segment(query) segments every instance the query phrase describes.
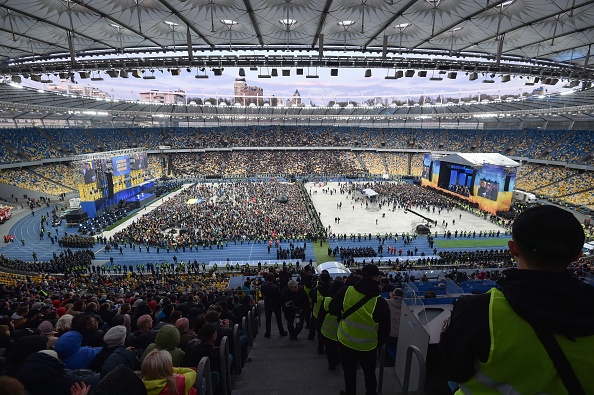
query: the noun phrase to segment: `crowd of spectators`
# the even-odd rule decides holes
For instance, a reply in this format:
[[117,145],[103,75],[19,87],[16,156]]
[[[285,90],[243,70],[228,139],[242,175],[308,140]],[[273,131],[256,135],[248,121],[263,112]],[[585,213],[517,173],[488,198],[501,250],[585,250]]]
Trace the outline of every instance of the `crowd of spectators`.
[[91,248],[95,245],[95,240],[93,237],[74,234],[75,235],[66,235],[61,238],[58,242],[61,247],[78,248]]
[[[281,147],[344,146],[379,148],[438,150],[462,152],[500,152],[507,155],[517,155],[543,159],[558,159],[571,163],[585,160],[594,147],[594,138],[588,133],[580,131],[548,130],[454,130],[422,129],[285,126],[249,126],[241,127],[197,128],[49,129],[42,131],[36,128],[7,129],[0,132],[7,144],[22,154],[22,158],[13,157],[10,162],[20,162],[23,158],[38,159],[93,152],[99,149],[120,149],[138,145],[152,150],[163,144],[175,148]],[[156,177],[166,174],[176,176],[200,177],[269,175],[330,176],[336,175],[383,174],[419,176],[422,171],[422,154],[390,153],[353,153],[346,151],[234,151],[221,153],[211,152],[188,154],[166,154],[164,163],[151,157],[151,174]],[[589,172],[573,178],[576,171],[559,166],[524,164],[517,178],[517,187],[540,195],[578,205],[593,205],[585,192],[594,186]],[[0,182],[55,195],[76,191],[76,173],[61,163],[30,167],[26,170],[3,170],[0,174]],[[557,180],[549,186],[543,185],[543,180]]]
[[[117,243],[147,245],[162,248],[203,247],[217,245],[230,241],[255,240],[267,241],[279,237],[294,239],[314,232],[313,219],[309,217],[306,206],[301,198],[299,188],[296,184],[282,183],[276,181],[262,182],[239,181],[231,183],[209,184],[195,184],[174,197],[168,199],[158,208],[142,216],[131,225],[113,235],[113,241]],[[279,202],[281,197],[286,198],[286,202]],[[192,199],[197,199],[192,203],[188,203]]]
[[[41,134],[37,128],[7,129],[2,132],[6,142],[33,160],[62,156],[66,153],[81,154],[92,152],[99,147],[112,150],[141,146],[156,151],[160,145],[167,145],[174,149],[195,148],[266,147],[351,147],[406,149],[441,150],[460,152],[499,152],[505,154],[565,161],[569,163],[576,163],[592,152],[594,140],[590,133],[578,131],[554,130],[456,130],[429,129],[373,128],[306,126],[255,126],[247,127],[183,128],[108,128],[88,130],[84,129],[48,129]],[[62,151],[58,151],[44,135],[48,133]]]
[[89,268],[91,264],[91,260],[94,259],[94,253],[88,249],[73,251],[68,248],[58,254],[54,252],[53,257],[48,261],[38,261],[28,262],[16,259],[7,258],[0,254],[0,266],[13,271],[37,273],[62,273],[83,274],[89,272]]
[[[102,388],[103,393],[129,392],[133,386],[129,381],[137,380],[141,388],[154,386],[146,363],[159,350],[168,354],[174,368],[192,373],[203,356],[212,357],[211,368],[215,371],[219,369],[218,353],[209,353],[204,347],[216,332],[212,346],[215,351],[223,337],[227,336],[232,358],[244,362],[247,356],[247,337],[240,336],[241,360],[234,348],[233,325],[240,323],[254,305],[254,298],[242,292],[233,293],[228,287],[228,278],[223,275],[214,276],[98,276],[10,276],[18,279],[17,284],[3,281],[5,276],[0,273],[0,347],[5,350],[4,358],[0,358],[0,369],[2,376],[2,390],[12,394],[23,393],[22,386],[32,395],[44,394],[65,395],[76,393],[77,388],[90,386],[96,390]],[[110,380],[111,372],[129,371],[129,376],[124,380]],[[142,381],[131,372],[141,370]],[[15,391],[19,385],[22,392]]]

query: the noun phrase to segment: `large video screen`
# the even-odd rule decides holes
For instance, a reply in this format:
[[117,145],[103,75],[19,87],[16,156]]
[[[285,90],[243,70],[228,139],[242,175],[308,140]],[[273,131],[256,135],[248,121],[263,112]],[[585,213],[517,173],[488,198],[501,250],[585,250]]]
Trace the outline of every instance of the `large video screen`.
[[478,204],[479,208],[492,213],[508,210],[511,206],[512,194],[515,185],[516,169],[497,165],[484,163],[479,166],[471,166],[434,159],[431,155],[426,154],[423,161],[422,185],[430,186],[453,194]]
[[135,154],[133,158],[131,158],[130,165],[132,170],[138,170],[147,169],[148,167],[148,159],[146,151],[145,153]]
[[114,176],[118,176],[124,174],[129,174],[130,170],[130,157],[128,156],[122,156],[118,157],[115,157],[111,159],[112,163],[112,167]]
[[84,161],[82,165],[82,169],[81,170],[84,177],[84,180],[85,184],[89,184],[94,183],[97,181],[96,176],[95,165],[93,161]]

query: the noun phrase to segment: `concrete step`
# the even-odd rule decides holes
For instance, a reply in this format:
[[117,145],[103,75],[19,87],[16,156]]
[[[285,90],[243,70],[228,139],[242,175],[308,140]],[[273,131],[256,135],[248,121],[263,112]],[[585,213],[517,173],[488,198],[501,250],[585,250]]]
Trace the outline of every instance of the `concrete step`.
[[[293,341],[286,337],[281,338],[275,325],[273,325],[270,338],[264,338],[264,316],[262,316],[262,325],[252,347],[249,352],[249,357],[252,361],[246,363],[240,376],[235,376],[232,395],[259,395],[263,394],[272,395],[300,394],[307,395],[337,395],[344,386],[343,373],[340,365],[333,371],[329,371],[326,355],[317,355],[317,339],[308,341],[306,329],[300,334],[298,340]],[[384,370],[383,394],[398,394],[402,391],[392,367]],[[363,374],[359,369],[357,376],[358,393],[365,394]]]

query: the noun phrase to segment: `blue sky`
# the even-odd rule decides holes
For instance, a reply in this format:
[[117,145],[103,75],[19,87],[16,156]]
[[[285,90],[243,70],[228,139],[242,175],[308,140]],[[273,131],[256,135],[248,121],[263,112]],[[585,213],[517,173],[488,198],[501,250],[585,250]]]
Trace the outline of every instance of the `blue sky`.
[[[305,69],[304,74],[319,74],[319,79],[307,78],[303,75],[297,76],[295,68],[291,69],[291,77],[282,77],[278,68],[279,77],[265,78],[258,78],[259,71],[251,71],[245,67],[247,85],[263,87],[265,99],[272,95],[282,98],[291,98],[295,90],[299,91],[304,102],[311,101],[319,105],[335,99],[340,102],[350,100],[361,102],[373,97],[397,98],[403,101],[407,98],[418,99],[421,95],[433,97],[442,96],[456,98],[479,94],[501,95],[512,94],[516,95],[525,91],[530,92],[539,85],[525,86],[526,79],[514,78],[509,82],[501,83],[498,76],[494,77],[495,83],[488,84],[482,83],[483,75],[474,81],[468,81],[468,76],[460,72],[455,80],[447,79],[444,73],[442,81],[430,81],[433,72],[428,72],[426,78],[417,77],[394,80],[385,80],[388,70],[376,69],[372,70],[372,77],[364,78],[365,69],[341,69],[337,77],[330,76],[330,69]],[[130,74],[129,78],[112,78],[103,72],[104,81],[92,81],[88,79],[81,79],[76,72],[75,79],[79,85],[91,86],[102,90],[118,99],[135,100],[139,99],[139,93],[151,90],[185,90],[189,97],[200,97],[206,99],[213,97],[233,97],[233,81],[239,77],[239,68],[225,68],[221,76],[214,76],[210,70],[206,71],[209,79],[198,79],[194,77],[197,73],[195,67],[189,74],[184,67],[179,76],[172,76],[166,71],[154,71],[156,79],[150,80],[135,78]],[[564,91],[560,82],[554,86],[544,86],[549,92]],[[29,80],[23,80],[24,85],[33,85]],[[54,77],[54,83],[59,83],[58,77]],[[389,74],[394,75],[394,69]]]

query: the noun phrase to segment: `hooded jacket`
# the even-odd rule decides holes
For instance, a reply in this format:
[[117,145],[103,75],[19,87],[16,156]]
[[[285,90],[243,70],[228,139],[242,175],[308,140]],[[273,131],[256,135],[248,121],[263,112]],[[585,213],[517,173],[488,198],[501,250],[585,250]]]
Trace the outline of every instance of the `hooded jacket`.
[[177,328],[172,325],[168,324],[159,330],[154,343],[152,343],[146,348],[142,357],[144,359],[151,351],[155,349],[168,351],[171,355],[173,360],[173,367],[183,366],[183,364],[185,353],[179,348],[180,338],[180,334]]
[[[195,395],[197,391],[193,384],[196,382],[196,372],[189,368],[174,368],[174,374],[178,391],[178,395]],[[147,395],[169,395],[168,386],[168,379],[145,380],[143,377],[143,382],[145,385],[147,391]]]
[[89,346],[81,347],[83,338],[81,334],[75,331],[70,331],[60,336],[54,348],[61,360],[68,369],[84,369],[88,368],[96,356],[102,349],[102,347],[96,347],[94,348]]
[[44,395],[48,394],[57,395],[68,395],[70,392],[70,388],[74,383],[72,379],[65,373],[64,365],[61,361],[54,357],[44,353],[37,352],[28,356],[22,366],[16,377],[25,387],[26,390],[32,395]]
[[[594,287],[580,282],[567,272],[548,272],[529,270],[510,269],[504,272],[505,276],[499,282],[501,290],[514,312],[536,328],[541,328],[554,334],[571,337],[594,336]],[[466,382],[474,375],[476,361],[486,362],[489,356],[491,346],[489,322],[489,314],[490,294],[466,296],[458,300],[454,306],[451,319],[442,332],[440,348],[447,376],[451,381]]]

